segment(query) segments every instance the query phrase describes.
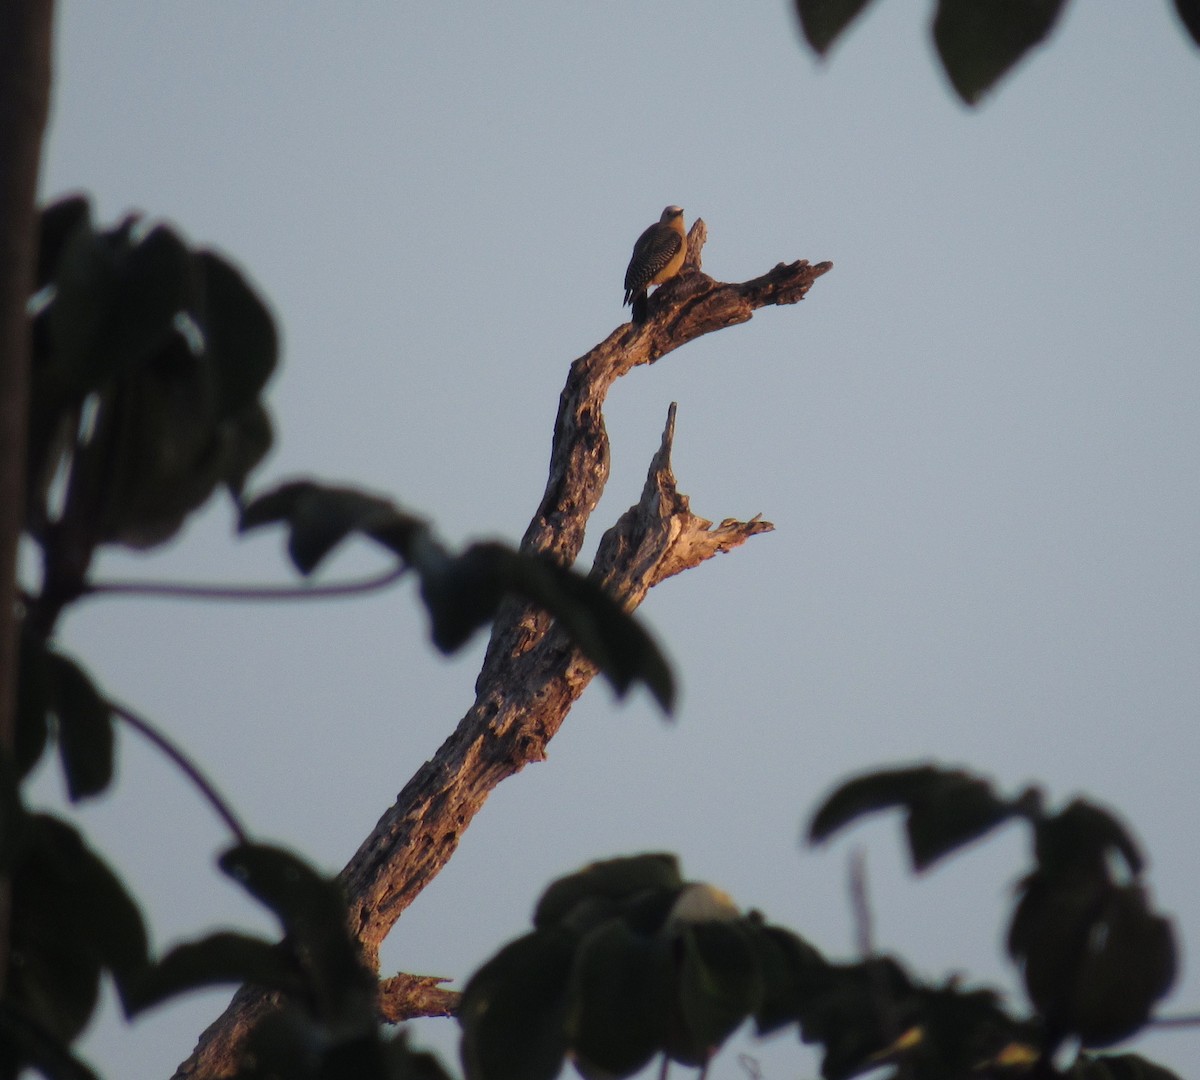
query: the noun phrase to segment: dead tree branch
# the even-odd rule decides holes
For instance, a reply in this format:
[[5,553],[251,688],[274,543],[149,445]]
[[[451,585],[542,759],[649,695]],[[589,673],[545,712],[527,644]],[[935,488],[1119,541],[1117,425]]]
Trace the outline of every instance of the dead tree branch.
[[[546,614],[512,601],[497,618],[476,688],[476,702],[432,759],[418,769],[343,871],[353,927],[368,961],[377,966],[379,946],[400,915],[452,856],[465,829],[493,789],[505,778],[546,757],[546,746],[596,672]],[[522,541],[522,550],[543,553],[569,566],[581,550],[587,521],[602,495],[609,471],[609,445],[601,411],[607,393],[617,378],[640,365],[652,362],[701,335],[748,320],[758,307],[796,303],[832,264],[783,263],[759,278],[741,283],[718,283],[699,270],[706,226],[698,219],[689,236],[689,260],[685,272],[650,297],[648,322],[640,326],[624,325],[572,365],[559,403],[546,491]],[[678,493],[670,464],[675,412],[672,405],[659,450],[652,459],[642,496],[602,538],[591,572],[632,611],[657,583],[773,528],[757,516],[745,522],[728,519],[717,526],[691,513],[687,497]],[[223,1078],[235,1071],[239,1045],[258,1018],[275,1006],[270,995],[243,987],[222,1017],[203,1033],[195,1051],[175,1077]],[[428,986],[421,982],[406,1003],[402,984],[389,980],[387,1014],[424,1015],[419,999]]]
[[433,976],[418,976],[402,974],[381,980],[379,986],[379,1017],[386,1023],[398,1023],[421,1017],[448,1017],[456,1014],[461,995],[457,992],[443,988],[440,984],[449,980]]

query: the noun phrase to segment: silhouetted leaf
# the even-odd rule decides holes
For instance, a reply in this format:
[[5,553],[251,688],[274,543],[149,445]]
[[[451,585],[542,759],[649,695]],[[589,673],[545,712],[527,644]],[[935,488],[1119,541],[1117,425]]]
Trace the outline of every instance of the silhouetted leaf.
[[240,500],[246,480],[250,473],[265,457],[273,444],[273,429],[269,413],[261,403],[257,403],[242,412],[235,423],[222,424],[217,428],[218,454],[223,462],[222,479],[236,499]]
[[764,986],[755,955],[740,922],[704,922],[688,924],[678,932],[682,945],[677,994],[681,1026],[669,1033],[667,1049],[671,1058],[686,1064],[702,1065],[731,1033],[761,1006]]
[[796,9],[806,38],[816,52],[823,55],[854,18],[865,8],[869,0],[795,0]]
[[110,384],[101,396],[94,427],[97,433],[89,443],[83,460],[94,458],[102,470],[88,481],[103,494],[105,513],[103,540],[142,549],[164,542],[177,532],[189,513],[203,505],[223,478],[228,467],[217,434],[214,375],[204,358],[195,354],[178,328],[174,328],[152,358]]
[[247,843],[234,846],[221,855],[218,862],[223,871],[275,913],[289,933],[299,931],[309,924],[335,920],[345,912],[345,905],[340,886],[333,880],[321,874],[299,857],[288,851],[271,845]]
[[759,1035],[768,1034],[787,1024],[798,1021],[803,1004],[819,983],[828,964],[816,949],[797,935],[782,927],[767,925],[752,926],[747,936],[754,951],[763,982],[763,996],[754,1016],[756,1031]]
[[51,708],[58,721],[58,743],[69,794],[72,801],[95,795],[106,789],[113,776],[113,717],[109,706],[85,672],[71,658],[53,653],[48,656]]
[[556,928],[524,935],[503,948],[471,977],[464,989],[457,1016],[462,1027],[461,1056],[467,1080],[553,1080],[559,1074],[567,1048],[565,1031],[566,991],[576,940],[571,934]]
[[295,1002],[285,998],[279,1007],[266,1013],[248,1032],[242,1057],[243,1064],[232,1080],[321,1080],[321,1055],[328,1043],[328,1035],[323,1026],[315,1022],[312,1016]]
[[[191,256],[182,240],[166,226],[158,225],[136,239],[132,227],[136,219],[131,217],[116,228],[98,234],[90,228],[87,213],[64,210],[64,218],[74,217],[75,225],[67,236],[58,238],[54,297],[50,307],[49,324],[60,381],[85,393],[119,370],[129,370],[162,345],[173,332],[174,317],[187,306],[191,297]],[[57,229],[66,221],[53,223]]]
[[[635,932],[649,935],[656,933],[667,924],[679,898],[685,888],[670,886],[646,891],[622,899],[614,904],[615,912],[628,927]],[[565,923],[574,927],[576,923],[576,911]]]
[[[236,493],[270,446],[270,426],[258,397],[276,361],[275,330],[266,307],[234,267],[209,251],[194,255],[169,226],[141,227],[135,214],[102,233],[93,229],[83,199],[49,207],[44,216],[42,261],[53,266],[53,287],[41,294],[47,306],[36,317],[29,457],[30,528],[42,540],[51,516],[45,504],[53,477],[69,468],[66,512],[71,518],[73,543],[86,548],[105,541],[145,549],[168,540],[223,481]],[[89,426],[81,433],[79,411],[89,394]]]
[[670,711],[674,694],[673,677],[664,656],[647,631],[596,583],[543,557],[523,554],[497,543],[477,543],[453,559],[427,547],[413,561],[421,579],[421,592],[431,614],[433,641],[442,651],[451,652],[463,645],[477,629],[494,618],[504,595],[516,595],[533,603],[557,618],[574,643],[608,678],[620,695],[638,680],[649,688],[665,711]]
[[567,1022],[568,1040],[582,1073],[624,1077],[639,1071],[660,1050],[666,1021],[666,1004],[670,981],[669,952],[651,937],[631,931],[621,920],[610,919],[587,934],[577,950],[569,984]]
[[408,1050],[403,1037],[384,1039],[377,1028],[347,1036],[341,1030],[317,1023],[303,1010],[287,1000],[264,1016],[253,1027],[245,1040],[241,1068],[229,1080],[452,1080],[432,1055]]
[[1102,868],[1110,853],[1121,855],[1132,875],[1140,874],[1144,864],[1140,851],[1128,830],[1113,813],[1097,805],[1081,800],[1074,800],[1058,813],[1039,820],[1035,827],[1035,852],[1040,867],[1055,872],[1077,866]]
[[420,593],[430,615],[432,641],[443,653],[451,653],[463,646],[478,629],[493,619],[515,576],[513,565],[517,560],[516,553],[500,544],[481,543],[472,545],[457,557],[451,556],[438,545],[425,545],[414,559],[414,566],[420,577]]
[[1200,45],[1200,0],[1174,0],[1176,10],[1187,31],[1196,44]]
[[144,969],[147,962],[147,941],[140,912],[119,877],[97,856],[81,844],[80,849],[73,857],[77,862],[71,885],[77,892],[77,913],[85,947],[93,949],[105,968],[111,972],[122,998],[129,980],[136,978]]
[[1065,1080],[1183,1080],[1180,1076],[1136,1054],[1126,1054],[1097,1056],[1082,1054],[1064,1075]]
[[1145,1025],[1155,1004],[1168,992],[1176,976],[1176,951],[1171,923],[1150,911],[1142,888],[1131,885],[1112,890],[1102,911],[1092,923],[1088,943],[1068,1005],[1070,1029],[1078,1035],[1085,1046],[1104,1047],[1131,1036]]
[[916,988],[901,966],[889,957],[875,957],[853,964],[829,965],[817,972],[802,1001],[800,1020],[803,1042],[824,1044],[821,1074],[827,1080],[841,1080],[863,1071],[873,1056],[894,1042],[898,1033],[910,1027],[919,1014]]
[[808,837],[811,843],[820,843],[854,820],[869,813],[910,806],[922,797],[926,796],[940,784],[943,771],[933,766],[926,765],[896,770],[880,770],[857,777],[843,783],[828,796],[815,812],[808,830]]
[[538,929],[563,922],[577,906],[596,897],[616,901],[630,900],[642,894],[677,891],[684,885],[677,858],[668,853],[648,853],[597,861],[572,874],[556,880],[545,890],[534,909],[533,924]]
[[8,995],[55,1038],[65,1044],[72,1042],[86,1026],[98,1001],[101,965],[94,955],[81,949],[73,937],[59,935],[52,911],[38,912],[14,902],[13,941],[21,957],[20,968],[9,975]]
[[[902,1036],[893,1060],[906,1062],[915,1080],[938,1077],[965,1077],[979,1074],[983,1063],[996,1061],[1002,1053],[1013,1054],[1013,1046],[1025,1046],[1027,1054],[1036,1059],[1038,1051],[1029,1044],[1039,1035],[1032,1025],[1023,1025],[1004,1013],[997,994],[989,990],[965,990],[952,980],[941,987],[919,987],[916,995],[918,1011],[908,1039]],[[913,1031],[920,1031],[920,1038],[911,1038]]]
[[494,619],[505,595],[527,599],[556,617],[581,651],[596,664],[621,695],[637,680],[645,684],[667,712],[674,697],[673,675],[662,653],[649,634],[598,585],[544,558],[522,554],[504,545],[488,542],[471,545],[457,557],[449,554],[433,536],[425,521],[403,512],[387,499],[351,488],[335,487],[302,480],[288,482],[253,499],[242,510],[238,529],[243,532],[281,522],[289,527],[288,553],[301,573],[310,574],[343,540],[357,533],[387,548],[414,568],[420,579],[421,596],[430,614],[432,641],[447,654],[459,648],[480,628]]
[[14,867],[12,933],[14,955],[20,955],[23,962],[10,968],[12,996],[56,1037],[70,1041],[88,1020],[95,1003],[100,969],[110,970],[121,994],[146,967],[146,938],[139,911],[118,878],[82,841],[75,829],[47,815],[31,816],[19,859]]
[[42,288],[53,278],[60,258],[70,237],[78,228],[87,228],[90,223],[90,206],[88,198],[81,195],[73,195],[58,199],[42,209],[39,221],[39,242],[36,281],[36,288]]
[[879,771],[849,780],[835,790],[818,809],[809,827],[809,840],[817,844],[860,816],[882,810],[902,807],[908,811],[906,826],[914,869],[924,869],[943,855],[977,838],[1018,812],[1018,805],[998,798],[989,783],[964,772],[926,765],[902,769]]
[[319,1019],[349,1027],[372,1019],[376,980],[364,968],[348,929],[346,905],[342,888],[335,879],[325,877],[292,853],[270,845],[237,844],[218,859],[221,869],[276,914],[286,931],[289,941],[310,977],[309,988],[314,996]]
[[69,1050],[68,1041],[58,1038],[27,1013],[15,1007],[11,1000],[0,1001],[0,1076],[9,1078],[26,1075],[26,1070],[32,1069],[54,1080],[98,1080],[96,1074]]
[[229,1080],[451,1080],[432,1056],[408,1050],[402,1038],[385,1040],[377,1029],[347,1037],[339,1031],[314,1022],[306,1012],[286,1000],[282,1005],[263,1016],[248,1033],[241,1056],[243,1065]]
[[379,1037],[378,1029],[374,1027],[369,1031],[350,1038],[335,1039],[325,1050],[322,1056],[320,1076],[323,1080],[390,1080],[385,1070],[385,1058],[383,1045]]
[[19,640],[19,665],[13,755],[18,776],[23,778],[30,772],[42,755],[47,738],[47,722],[49,710],[48,662],[45,643],[27,631],[23,625]]
[[1170,922],[1150,910],[1143,890],[1137,885],[1116,886],[1100,873],[1089,873],[1085,868],[1073,867],[1065,871],[1038,871],[1025,880],[1008,936],[1008,951],[1021,964],[1028,995],[1051,1031],[1078,1035],[1085,1045],[1104,1046],[1131,1035],[1144,1025],[1155,1003],[1169,990],[1176,973],[1176,951]]
[[1066,0],[939,0],[933,27],[934,40],[945,69],[955,90],[966,103],[973,104],[1030,49],[1049,35]]
[[263,301],[237,268],[221,256],[210,250],[200,250],[194,255],[202,297],[198,320],[204,339],[205,353],[216,370],[220,396],[220,413],[224,416],[236,416],[254,404],[276,366],[278,350],[278,338],[273,317]]
[[1093,917],[1103,904],[1104,893],[1111,887],[1102,876],[1087,874],[1052,875],[1035,872],[1022,882],[1020,895],[1007,936],[1007,951],[1021,967],[1026,989],[1035,1008],[1058,1030],[1063,1030],[1067,1022],[1065,1012],[1088,942]]
[[619,695],[623,695],[635,682],[642,682],[652,693],[664,711],[671,712],[675,690],[671,670],[660,649],[646,630],[615,600],[593,580],[541,557],[505,552],[501,561],[507,590],[533,602],[556,617],[579,649],[595,664],[610,681]]
[[415,1050],[408,1045],[408,1033],[404,1028],[383,1043],[389,1069],[387,1076],[390,1080],[452,1080],[450,1075],[435,1055],[427,1051]]
[[348,537],[356,533],[381,542],[396,554],[404,557],[416,534],[428,530],[425,522],[401,511],[388,500],[355,489],[329,486],[306,481],[294,481],[285,483],[250,501],[241,511],[239,531],[244,532],[270,524],[283,523],[289,527],[288,551],[293,562],[302,574],[311,574],[329,553]]
[[54,276],[54,298],[48,310],[48,326],[52,343],[56,384],[69,387],[81,396],[100,384],[115,368],[118,357],[112,350],[107,328],[120,286],[116,249],[127,241],[127,229],[119,233],[115,243],[108,235],[95,233],[86,215],[81,215],[61,243]]
[[236,932],[216,932],[196,941],[176,946],[137,979],[131,997],[131,1013],[139,1013],[175,995],[212,985],[249,983],[270,990],[299,995],[305,988],[305,981],[294,960],[279,944]]
[[944,773],[942,782],[929,795],[911,806],[906,825],[914,870],[923,870],[944,855],[980,837],[1006,821],[1014,814],[1014,807],[998,798],[987,783],[959,773]]
[[21,802],[17,772],[10,756],[0,747],[0,876],[8,876],[24,842],[29,817]]
[[174,332],[175,316],[187,308],[191,300],[191,254],[182,239],[168,227],[160,223],[123,251],[118,247],[117,259],[119,286],[105,331],[107,339],[100,344],[104,354],[116,356],[121,367],[136,364],[161,347]]

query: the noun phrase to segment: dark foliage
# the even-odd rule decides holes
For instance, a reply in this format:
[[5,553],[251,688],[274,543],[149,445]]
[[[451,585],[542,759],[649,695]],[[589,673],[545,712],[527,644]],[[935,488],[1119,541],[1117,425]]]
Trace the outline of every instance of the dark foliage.
[[[1048,39],[1066,6],[1066,0],[938,0],[932,26],[933,40],[945,72],[959,98],[973,106],[1032,49]],[[824,55],[845,30],[867,7],[872,0],[793,0],[802,30],[809,45],[820,55]],[[1176,11],[1187,33],[1200,45],[1200,2],[1196,0],[1174,0]]]
[[446,550],[424,520],[404,512],[387,499],[352,488],[326,486],[310,481],[290,481],[254,499],[243,508],[240,524],[242,532],[278,522],[288,525],[288,552],[300,573],[309,574],[342,542],[353,535],[363,536],[393,553],[419,577],[421,596],[430,614],[432,641],[446,654],[463,646],[479,628],[493,621],[505,596],[521,597],[555,616],[576,644],[622,695],[636,682],[644,683],[667,712],[674,700],[674,679],[663,654],[645,629],[596,583],[541,556],[527,555],[499,542],[476,542],[455,555]]
[[[129,1015],[201,986],[244,982],[283,994],[288,1005],[255,1035],[252,1075],[274,1075],[278,1061],[294,1076],[442,1076],[433,1061],[378,1033],[375,977],[361,965],[339,887],[287,851],[245,842],[223,856],[221,867],[281,919],[282,942],[220,931],[151,959],[139,910],[116,875],[69,824],[23,808],[19,787],[51,744],[57,747],[69,797],[75,802],[105,792],[115,774],[114,720],[136,723],[203,787],[199,773],[151,727],[108,699],[81,665],[52,644],[60,613],[94,590],[89,574],[95,553],[106,543],[142,549],[163,544],[221,487],[239,501],[248,475],[271,446],[271,428],[262,394],[278,360],[274,318],[246,278],[220,254],[190,247],[173,228],[131,215],[110,229],[95,226],[87,199],[76,196],[51,204],[42,213],[33,320],[26,535],[41,549],[41,589],[22,598],[17,717],[12,758],[0,756],[0,870],[11,880],[10,964],[0,1012],[0,1076],[14,1076],[26,1066],[58,1078],[92,1075],[69,1047],[93,1014],[102,975],[111,976]],[[675,690],[667,663],[647,632],[597,585],[574,572],[495,543],[474,544],[457,556],[444,551],[426,524],[376,495],[304,481],[281,486],[243,506],[241,528],[285,521],[293,563],[307,575],[346,537],[357,532],[382,546],[418,575],[438,648],[451,652],[494,617],[504,596],[520,597],[550,612],[621,693],[640,680],[668,710]],[[242,830],[211,789],[204,789],[236,834]]]
[[[286,850],[244,840],[221,856],[220,868],[279,919],[280,940],[220,930],[153,958],[139,909],[121,881],[71,824],[25,808],[19,787],[50,746],[56,746],[69,797],[75,802],[107,791],[115,770],[114,719],[137,720],[52,642],[58,616],[89,591],[92,556],[104,543],[144,548],[162,544],[221,487],[240,501],[242,530],[285,524],[290,557],[301,573],[310,574],[348,537],[361,535],[417,576],[438,649],[458,649],[512,596],[546,610],[621,693],[640,681],[669,709],[674,691],[671,672],[646,631],[591,579],[491,541],[449,553],[424,521],[377,495],[302,479],[243,502],[246,479],[272,443],[263,393],[276,363],[277,337],[270,311],[238,269],[212,251],[191,248],[173,229],[130,217],[111,229],[96,229],[85,198],[53,203],[42,215],[36,296],[26,532],[42,553],[40,591],[22,598],[17,726],[12,756],[0,755],[0,871],[10,882],[10,959],[0,1011],[0,1078],[31,1068],[49,1077],[86,1080],[94,1074],[70,1049],[95,1009],[101,978],[111,979],[129,1016],[203,986],[246,983],[274,992],[280,1005],[251,1033],[239,1078],[445,1080],[437,1060],[380,1031],[375,975],[362,963],[339,884]],[[1033,788],[1010,799],[968,772],[921,765],[855,777],[829,796],[811,821],[809,837],[820,842],[870,812],[902,810],[913,867],[919,871],[1010,821],[1025,822],[1033,837],[1033,864],[1021,880],[1006,943],[1024,978],[1031,1011],[1020,1016],[988,989],[924,983],[891,956],[832,962],[794,932],[738,910],[720,889],[683,879],[676,857],[658,852],[596,863],[549,885],[536,905],[532,931],[503,948],[467,982],[460,1008],[467,1080],[553,1080],[567,1059],[589,1080],[632,1075],[656,1057],[702,1067],[744,1023],[762,1035],[793,1027],[798,1038],[823,1048],[822,1076],[834,1080],[881,1068],[907,1080],[1033,1076],[1105,1080],[1170,1080],[1171,1074],[1134,1055],[1080,1056],[1065,1074],[1051,1060],[1066,1039],[1102,1048],[1140,1031],[1174,980],[1177,959],[1172,926],[1149,902],[1139,847],[1113,813],[1081,800],[1049,813]],[[984,37],[991,6],[941,2],[937,41],[964,97],[1000,76],[995,57],[971,60],[961,41]],[[866,2],[798,3],[814,46],[826,49]],[[1008,64],[1051,28],[1059,4],[1023,0],[1026,28],[1010,40]]]

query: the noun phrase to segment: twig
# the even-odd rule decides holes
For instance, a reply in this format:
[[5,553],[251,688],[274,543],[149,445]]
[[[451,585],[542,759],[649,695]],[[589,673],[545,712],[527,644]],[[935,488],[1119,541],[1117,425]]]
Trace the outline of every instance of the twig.
[[850,856],[848,885],[855,926],[855,939],[858,952],[865,961],[874,956],[873,921],[869,896],[865,855],[862,849],[856,849]]
[[116,581],[89,583],[84,588],[82,596],[118,596],[248,602],[309,600],[351,596],[381,590],[398,581],[409,569],[406,564],[367,578],[319,585],[213,585],[144,581]]
[[[857,848],[850,857],[849,876],[849,891],[855,923],[856,943],[867,971],[874,1003],[874,1008],[884,1046],[891,1046],[901,1036],[901,1027],[895,1003],[890,994],[883,961],[876,959],[872,912],[870,902],[865,853]],[[900,1075],[906,1075],[903,1065]]]
[[1200,1014],[1180,1014],[1182,1015],[1154,1017],[1149,1020],[1147,1026],[1159,1028],[1173,1028],[1200,1027]]
[[449,1017],[457,1014],[462,993],[444,988],[439,984],[446,982],[446,978],[434,976],[420,976],[403,973],[380,981],[378,996],[378,1012],[383,1022],[395,1024],[420,1017]]
[[747,1075],[748,1080],[762,1080],[763,1075],[759,1061],[753,1056],[747,1053],[740,1053],[737,1059],[738,1063]]
[[109,699],[106,703],[113,712],[152,743],[170,759],[192,782],[214,809],[240,843],[249,843],[249,835],[230,807],[196,765],[164,735],[149,722],[125,706]]

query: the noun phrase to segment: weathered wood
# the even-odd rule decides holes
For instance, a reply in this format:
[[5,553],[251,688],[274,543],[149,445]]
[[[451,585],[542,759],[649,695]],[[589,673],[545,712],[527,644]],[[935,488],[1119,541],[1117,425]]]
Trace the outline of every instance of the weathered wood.
[[439,977],[402,974],[381,980],[379,986],[379,1016],[386,1023],[398,1023],[419,1017],[452,1016],[456,1014],[461,996],[459,992],[446,989],[439,984],[449,980]]
[[[550,617],[523,604],[509,602],[498,616],[476,686],[476,702],[434,756],[417,770],[343,871],[352,924],[368,961],[377,966],[379,945],[404,910],[449,860],[471,820],[500,781],[545,756],[547,744],[596,672]],[[738,285],[716,282],[699,271],[699,260],[706,233],[699,219],[689,234],[689,258],[684,272],[650,297],[648,322],[640,326],[624,325],[572,365],[559,403],[546,490],[522,542],[522,550],[543,553],[569,566],[577,558],[590,514],[598,503],[608,477],[609,449],[601,411],[608,390],[617,378],[641,364],[651,363],[698,336],[747,320],[758,306],[796,303],[832,264],[783,263],[761,277]],[[651,463],[641,498],[603,536],[591,572],[632,611],[654,585],[773,527],[758,517],[745,522],[728,519],[717,526],[691,513],[687,498],[678,493],[670,464],[676,407],[672,405],[660,447]],[[194,1053],[178,1070],[175,1077],[227,1077],[236,1069],[238,1048],[253,1023],[274,1005],[271,996],[243,987],[223,1016],[204,1032]],[[390,984],[388,1013],[420,1015],[418,1002],[404,1002],[402,984]]]

